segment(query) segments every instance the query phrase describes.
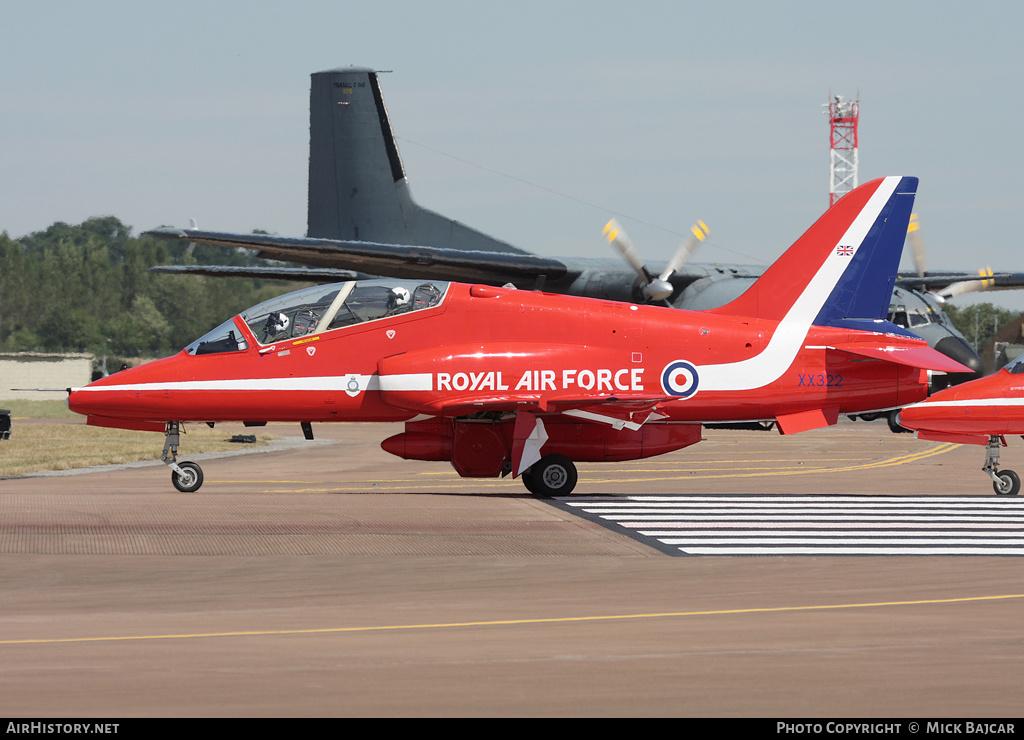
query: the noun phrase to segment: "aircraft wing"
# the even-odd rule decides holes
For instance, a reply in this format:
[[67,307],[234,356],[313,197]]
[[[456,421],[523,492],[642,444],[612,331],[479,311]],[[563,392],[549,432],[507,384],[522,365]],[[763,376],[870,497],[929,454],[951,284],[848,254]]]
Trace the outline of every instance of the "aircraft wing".
[[165,274],[188,274],[220,277],[224,276],[246,278],[321,283],[329,283],[368,279],[375,276],[351,271],[328,268],[316,268],[207,265],[157,265],[149,268],[150,271]]
[[914,290],[923,291],[940,291],[952,285],[962,283],[983,283],[982,288],[987,291],[994,290],[1024,289],[1024,273],[993,272],[989,269],[974,273],[954,272],[929,272],[922,276],[915,274],[899,274],[896,282]]
[[[659,412],[658,407],[666,401],[675,400],[669,397],[616,402],[612,400],[583,404],[574,401],[569,407],[561,409],[561,413],[588,421],[608,425],[617,430],[625,429],[636,431],[647,422],[665,418],[666,415]],[[556,409],[561,405],[557,401],[553,405]]]
[[533,255],[478,251],[422,246],[412,246],[355,241],[283,237],[259,234],[237,234],[168,228],[162,228],[145,232],[149,236],[173,241],[190,242],[257,250],[261,257],[326,268],[349,270],[372,275],[384,275],[401,278],[454,280],[464,282],[506,282],[530,284],[542,274],[549,280],[557,280],[571,275],[572,270],[563,262]]
[[[638,434],[645,423],[665,417],[657,410],[661,404],[672,399],[666,396],[649,397],[633,396],[622,398],[611,397],[600,399],[589,397],[549,399],[520,404],[510,404],[507,395],[468,404],[436,404],[430,411],[443,415],[458,415],[477,412],[486,409],[509,411],[518,407],[513,441],[512,470],[516,477],[542,458],[541,449],[548,438],[541,412],[551,415],[559,414],[612,427],[627,434]],[[676,433],[682,432],[691,438],[691,443],[700,440],[700,423],[669,426]]]
[[675,399],[670,396],[648,396],[625,393],[621,397],[611,396],[604,398],[568,396],[544,399],[539,392],[534,394],[526,393],[513,400],[506,394],[497,394],[492,397],[475,397],[470,402],[458,399],[441,400],[417,408],[424,413],[449,417],[463,416],[484,411],[526,411],[534,413],[563,414],[610,426],[618,430],[623,428],[635,431],[647,422],[662,418],[656,408],[661,404]]

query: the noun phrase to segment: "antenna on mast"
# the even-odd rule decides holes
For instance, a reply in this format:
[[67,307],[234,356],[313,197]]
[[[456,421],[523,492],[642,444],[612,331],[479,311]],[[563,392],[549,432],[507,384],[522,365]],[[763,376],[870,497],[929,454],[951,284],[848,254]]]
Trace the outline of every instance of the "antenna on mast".
[[830,207],[841,197],[858,186],[858,134],[859,112],[859,91],[856,101],[849,101],[838,95],[833,97],[830,91],[830,102],[822,106],[827,109],[830,125]]

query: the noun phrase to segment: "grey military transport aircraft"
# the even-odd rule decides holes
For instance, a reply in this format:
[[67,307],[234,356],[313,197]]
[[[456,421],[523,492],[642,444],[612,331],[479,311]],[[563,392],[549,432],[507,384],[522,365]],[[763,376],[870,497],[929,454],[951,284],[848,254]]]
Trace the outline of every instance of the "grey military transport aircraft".
[[[514,285],[519,288],[638,303],[660,303],[682,309],[701,310],[722,306],[741,295],[765,269],[758,266],[689,263],[686,258],[707,230],[699,221],[693,236],[667,265],[648,269],[614,221],[606,227],[606,235],[631,266],[627,270],[618,259],[549,258],[527,252],[417,204],[413,198],[381,92],[378,73],[368,68],[351,67],[312,74],[310,105],[310,142],[307,237],[301,238],[161,228],[146,233],[159,238],[259,250],[261,257],[309,266],[305,268],[261,268],[198,266],[159,266],[154,271],[292,279],[324,282],[380,276]],[[1024,287],[1024,274],[978,276],[960,273],[920,273],[896,278],[889,318],[919,334],[935,348],[980,374],[982,361],[941,310],[942,294],[929,291]],[[961,376],[936,376],[942,386],[976,377],[966,373]]]

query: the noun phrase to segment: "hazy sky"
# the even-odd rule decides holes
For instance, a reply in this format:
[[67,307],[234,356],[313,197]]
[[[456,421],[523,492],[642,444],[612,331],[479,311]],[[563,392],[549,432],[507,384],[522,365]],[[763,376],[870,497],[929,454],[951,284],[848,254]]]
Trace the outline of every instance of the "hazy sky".
[[[73,224],[95,215],[115,215],[139,232],[159,225],[187,225],[191,217],[210,230],[305,234],[309,74],[352,64],[384,70],[382,87],[414,195],[421,204],[523,248],[558,256],[607,254],[600,230],[610,216],[618,217],[648,260],[665,260],[696,218],[708,222],[712,235],[695,260],[769,264],[828,207],[828,124],[822,108],[830,93],[861,98],[860,181],[891,174],[921,177],[917,206],[931,269],[1024,271],[1016,230],[1024,202],[1024,97],[1024,4],[1017,2],[626,2],[301,2],[10,2],[0,0],[0,229],[18,237],[62,220]],[[1024,307],[1024,291],[1005,295]]]

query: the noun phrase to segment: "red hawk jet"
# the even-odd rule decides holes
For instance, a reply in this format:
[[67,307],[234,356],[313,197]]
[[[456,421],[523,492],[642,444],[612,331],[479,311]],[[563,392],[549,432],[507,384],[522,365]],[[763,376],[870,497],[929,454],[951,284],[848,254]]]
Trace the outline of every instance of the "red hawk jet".
[[301,422],[308,438],[312,422],[406,421],[405,431],[382,442],[384,450],[407,459],[448,461],[464,477],[519,476],[536,495],[569,494],[577,482],[576,462],[632,460],[667,453],[701,441],[701,424],[720,422],[776,422],[784,435],[836,423],[839,415],[883,411],[920,401],[927,395],[928,371],[965,372],[965,367],[927,346],[923,340],[885,320],[917,185],[916,178],[888,177],[861,186],[833,206],[740,297],[719,309],[690,311],[479,285],[397,280],[352,281],[304,289],[260,304],[224,323],[176,355],[111,375],[82,388],[70,389],[69,406],[94,425],[165,432],[164,460],[179,491],[198,490],[203,474],[196,463],[176,461],[181,422]]
[[1006,446],[1005,435],[1024,435],[1024,354],[992,375],[941,391],[922,402],[903,409],[900,413],[900,424],[917,432],[920,439],[986,446],[986,457],[983,471],[992,479],[995,492],[1000,495],[1017,495],[1021,486],[1019,474],[1011,470],[998,470],[1000,446]]

